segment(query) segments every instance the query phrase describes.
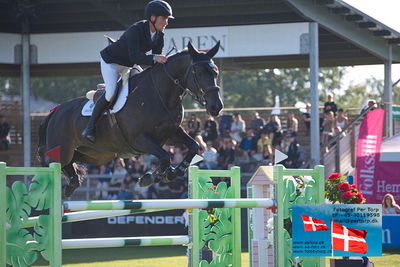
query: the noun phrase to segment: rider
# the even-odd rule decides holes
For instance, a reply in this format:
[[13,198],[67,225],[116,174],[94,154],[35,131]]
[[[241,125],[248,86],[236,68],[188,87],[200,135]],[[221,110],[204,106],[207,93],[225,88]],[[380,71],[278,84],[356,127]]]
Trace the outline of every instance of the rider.
[[[168,19],[173,18],[171,6],[167,2],[160,0],[153,0],[148,3],[145,8],[145,14],[146,20],[139,21],[130,26],[117,41],[108,46],[100,52],[101,56],[100,62],[101,64],[101,71],[105,85],[105,93],[97,100],[91,117],[86,127],[82,133],[82,136],[92,142],[95,142],[95,124],[108,106],[115,91],[118,78],[121,71],[136,64],[152,65],[156,63],[166,63],[167,57],[161,53],[164,45],[164,32],[165,28],[168,24]],[[145,54],[152,49],[152,54]]]

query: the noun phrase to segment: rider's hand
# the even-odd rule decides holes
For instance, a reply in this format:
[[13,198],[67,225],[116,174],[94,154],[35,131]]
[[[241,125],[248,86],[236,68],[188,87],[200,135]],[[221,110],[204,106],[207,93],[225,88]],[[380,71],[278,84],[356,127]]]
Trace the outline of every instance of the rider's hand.
[[164,55],[156,55],[155,54],[154,59],[155,62],[163,64],[167,62],[167,57]]

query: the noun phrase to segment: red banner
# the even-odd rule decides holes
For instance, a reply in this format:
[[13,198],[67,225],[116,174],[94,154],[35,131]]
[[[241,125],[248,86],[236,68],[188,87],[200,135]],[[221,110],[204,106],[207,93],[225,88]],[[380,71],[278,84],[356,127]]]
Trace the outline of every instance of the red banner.
[[356,183],[359,189],[364,195],[366,199],[366,203],[380,203],[381,201],[377,202],[374,198],[375,194],[377,180],[375,177],[376,166],[379,160],[380,150],[382,140],[382,136],[384,117],[384,109],[375,109],[367,114],[360,128],[357,146],[356,163]]

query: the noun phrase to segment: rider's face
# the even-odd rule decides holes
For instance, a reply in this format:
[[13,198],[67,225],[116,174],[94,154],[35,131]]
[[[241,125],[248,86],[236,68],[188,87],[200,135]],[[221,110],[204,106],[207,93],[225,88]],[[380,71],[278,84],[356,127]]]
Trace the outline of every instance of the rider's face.
[[161,31],[163,32],[168,24],[168,22],[169,18],[165,16],[158,16],[157,19],[153,18],[156,20],[155,23],[155,27],[157,31]]

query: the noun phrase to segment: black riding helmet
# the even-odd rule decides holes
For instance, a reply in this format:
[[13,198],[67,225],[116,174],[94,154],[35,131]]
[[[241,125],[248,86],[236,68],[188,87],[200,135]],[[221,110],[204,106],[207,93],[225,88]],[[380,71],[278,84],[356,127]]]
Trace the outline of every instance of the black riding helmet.
[[145,8],[145,15],[146,19],[149,19],[151,15],[158,16],[163,16],[168,17],[174,19],[171,6],[165,1],[159,0],[153,0],[148,3]]

